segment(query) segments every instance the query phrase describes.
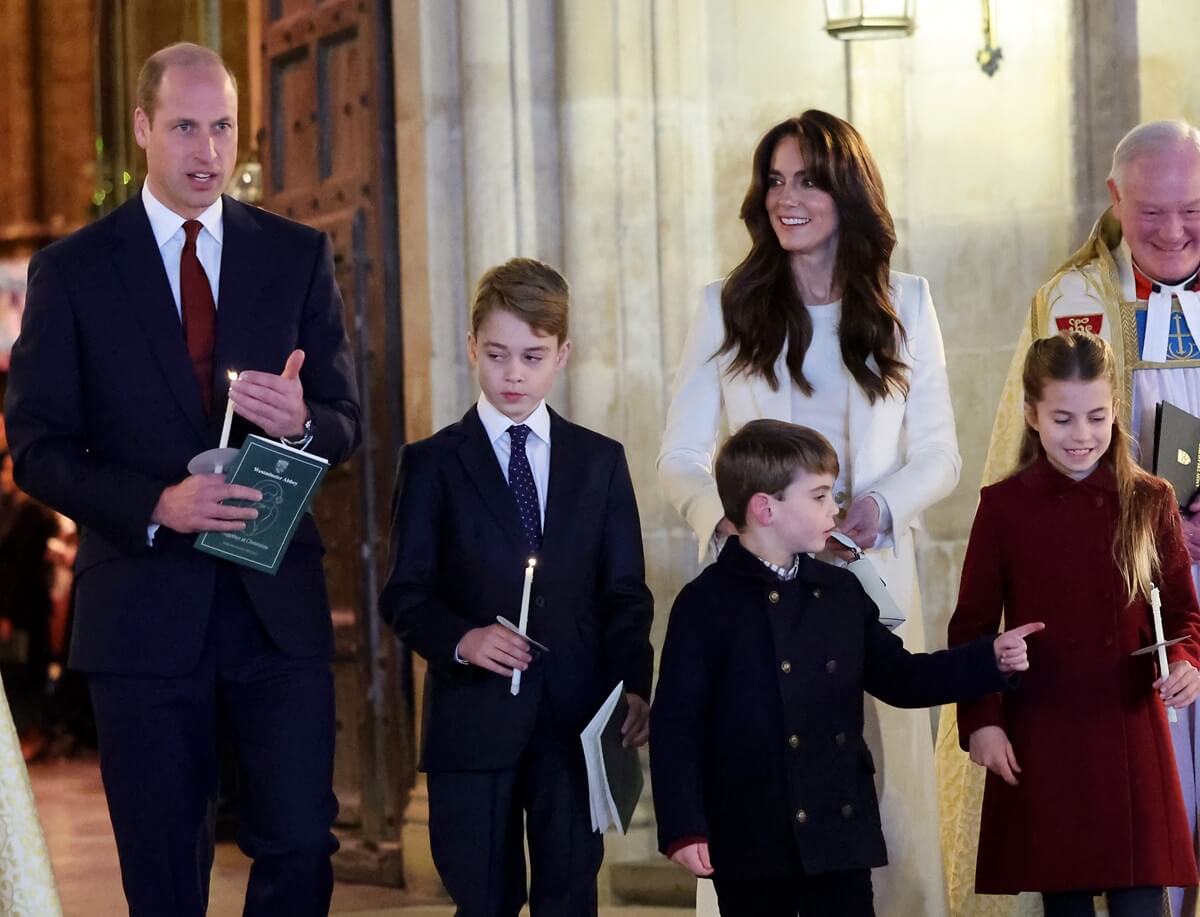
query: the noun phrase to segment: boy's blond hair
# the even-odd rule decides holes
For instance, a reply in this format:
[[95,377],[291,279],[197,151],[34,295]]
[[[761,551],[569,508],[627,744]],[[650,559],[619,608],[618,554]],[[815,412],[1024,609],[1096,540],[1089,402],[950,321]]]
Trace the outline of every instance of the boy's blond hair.
[[766,493],[778,497],[793,481],[797,472],[837,475],[839,467],[836,451],[824,437],[813,429],[778,420],[760,419],[749,422],[727,440],[721,448],[714,464],[714,475],[725,515],[739,531],[746,527],[746,512],[750,498],[757,493]]
[[568,337],[569,288],[566,280],[553,268],[537,260],[526,258],[514,258],[488,270],[479,280],[474,297],[471,315],[472,334],[477,334],[481,325],[493,311],[502,310],[509,312],[528,324],[537,332],[557,337],[561,345]]

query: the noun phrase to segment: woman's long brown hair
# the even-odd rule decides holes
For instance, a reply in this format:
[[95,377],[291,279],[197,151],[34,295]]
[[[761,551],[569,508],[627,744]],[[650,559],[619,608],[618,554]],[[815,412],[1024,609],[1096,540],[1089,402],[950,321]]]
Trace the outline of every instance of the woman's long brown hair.
[[[894,393],[908,394],[908,371],[898,352],[906,337],[889,292],[890,259],[897,240],[878,169],[858,131],[847,122],[823,111],[809,110],[770,129],[760,141],[753,155],[753,174],[740,213],[751,238],[751,250],[724,282],[721,301],[726,336],[718,354],[734,353],[730,371],[762,376],[775,391],[780,384],[773,366],[786,342],[788,371],[793,383],[808,396],[814,391],[803,373],[803,360],[812,339],[812,322],[793,280],[788,254],[781,248],[765,206],[772,155],[782,138],[797,137],[809,178],[833,197],[839,219],[839,236],[833,280],[842,297],[839,337],[843,363],[871,402]],[[867,363],[873,357],[877,371]]]
[[[1140,595],[1148,599],[1153,582],[1161,571],[1156,535],[1158,502],[1149,498],[1153,477],[1137,465],[1133,457],[1132,441],[1120,419],[1116,394],[1118,390],[1115,358],[1111,347],[1101,338],[1089,332],[1067,332],[1033,342],[1026,357],[1023,374],[1024,399],[1027,406],[1035,406],[1041,400],[1046,383],[1050,381],[1072,381],[1089,382],[1104,378],[1112,387],[1114,398],[1111,443],[1101,460],[1110,467],[1117,482],[1119,502],[1118,522],[1113,547],[1113,554],[1125,584],[1130,603]],[[1017,471],[1028,467],[1044,453],[1037,431],[1026,423],[1020,448]]]

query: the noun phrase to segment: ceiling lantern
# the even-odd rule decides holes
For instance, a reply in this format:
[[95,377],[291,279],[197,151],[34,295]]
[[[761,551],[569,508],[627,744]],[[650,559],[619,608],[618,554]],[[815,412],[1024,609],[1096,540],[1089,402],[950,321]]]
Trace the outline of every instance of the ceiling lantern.
[[833,37],[844,40],[857,40],[907,37],[915,31],[915,0],[825,0],[826,12],[826,31]]

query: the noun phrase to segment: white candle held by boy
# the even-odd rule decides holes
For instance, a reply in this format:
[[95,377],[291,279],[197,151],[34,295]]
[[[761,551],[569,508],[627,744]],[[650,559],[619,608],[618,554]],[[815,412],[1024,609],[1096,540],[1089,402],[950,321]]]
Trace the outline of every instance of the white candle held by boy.
[[[536,565],[536,558],[531,557],[528,561],[524,577],[523,590],[518,625],[518,630],[524,636],[527,630],[529,607],[534,569]],[[511,680],[510,693],[513,697],[519,694],[522,672],[518,669],[514,669]]]

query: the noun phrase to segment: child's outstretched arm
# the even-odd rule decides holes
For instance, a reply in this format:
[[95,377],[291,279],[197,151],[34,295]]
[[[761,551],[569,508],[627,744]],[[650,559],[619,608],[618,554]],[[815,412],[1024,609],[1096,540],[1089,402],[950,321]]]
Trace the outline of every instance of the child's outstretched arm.
[[1046,628],[1044,622],[1034,622],[1008,630],[995,639],[993,647],[997,665],[1000,671],[1007,674],[1028,670],[1029,665],[1025,638]]

